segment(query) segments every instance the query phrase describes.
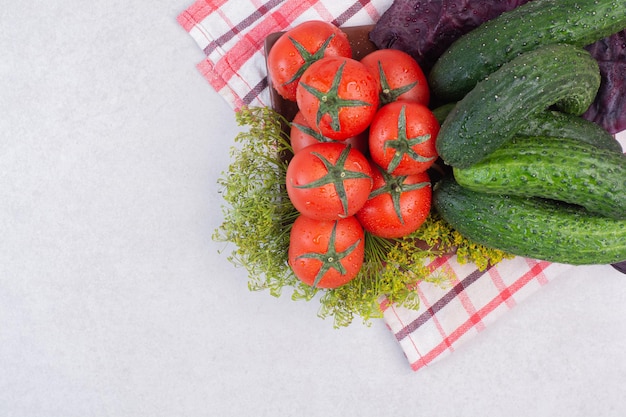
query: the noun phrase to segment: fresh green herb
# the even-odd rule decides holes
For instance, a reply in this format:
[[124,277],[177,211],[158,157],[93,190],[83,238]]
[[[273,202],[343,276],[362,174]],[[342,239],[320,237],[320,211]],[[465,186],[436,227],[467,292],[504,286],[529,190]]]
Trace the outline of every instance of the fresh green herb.
[[214,240],[232,243],[235,247],[229,256],[231,263],[247,269],[249,278],[248,285],[251,290],[269,290],[270,294],[277,297],[287,288],[292,290],[291,299],[309,301],[319,295],[320,307],[318,314],[321,318],[333,317],[334,327],[343,327],[352,323],[357,316],[370,325],[371,319],[383,317],[380,302],[385,298],[391,303],[414,309],[419,308],[420,302],[416,287],[421,281],[446,286],[450,278],[444,273],[434,273],[427,265],[431,259],[456,249],[461,261],[475,262],[480,269],[507,256],[499,251],[485,248],[468,241],[433,213],[418,231],[407,237],[391,240],[379,238],[366,233],[365,261],[357,277],[344,286],[334,289],[319,289],[306,285],[297,279],[288,265],[289,232],[298,213],[289,200],[284,183],[285,176],[291,149],[285,127],[288,123],[281,115],[267,107],[242,108],[236,115],[239,125],[248,127],[235,138],[236,145],[231,150],[232,163],[218,180],[226,204],[223,208],[224,220],[213,236]]
[[236,146],[231,148],[231,164],[218,180],[226,204],[223,208],[224,219],[222,224],[214,233],[213,237],[215,241],[232,242],[236,247],[229,256],[229,260],[235,265],[245,267],[249,273],[249,289],[254,290],[268,289],[272,295],[279,296],[284,287],[297,285],[298,281],[287,266],[287,251],[291,226],[298,214],[290,202],[284,186],[284,178],[288,162],[285,156],[291,149],[287,138],[283,131],[283,126],[286,122],[279,114],[268,108],[260,107],[241,110],[236,113],[237,123],[249,128],[239,133],[235,139]]
[[415,238],[424,241],[426,245],[436,247],[443,253],[456,253],[457,261],[461,264],[474,263],[479,270],[483,271],[490,265],[494,265],[505,259],[510,259],[514,256],[498,249],[490,248],[476,243],[468,239],[462,235],[440,217],[437,212],[431,211],[430,215],[425,222],[414,235]]

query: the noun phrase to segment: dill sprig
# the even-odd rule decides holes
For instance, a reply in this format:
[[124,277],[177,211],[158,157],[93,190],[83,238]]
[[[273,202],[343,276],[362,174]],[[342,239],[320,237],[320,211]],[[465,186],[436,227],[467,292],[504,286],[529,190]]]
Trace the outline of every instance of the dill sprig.
[[306,285],[296,278],[288,264],[289,233],[298,213],[289,200],[284,183],[291,148],[285,127],[289,124],[280,114],[267,107],[242,108],[236,115],[238,125],[248,127],[238,134],[231,150],[232,163],[218,180],[225,203],[223,207],[224,221],[213,233],[213,240],[232,243],[235,247],[228,258],[234,265],[244,267],[248,273],[248,286],[250,290],[269,290],[270,294],[278,298],[286,287],[292,290],[291,299],[309,301],[319,295],[320,308],[318,314],[321,318],[333,317],[334,327],[344,327],[352,323],[355,317],[361,317],[363,323],[369,325],[372,319],[382,317],[381,302],[385,297],[391,303],[414,309],[419,308],[420,302],[416,286],[422,281],[446,286],[450,277],[443,272],[435,273],[426,265],[435,257],[456,250],[460,260],[476,263],[481,269],[506,257],[504,253],[475,244],[466,239],[433,213],[419,230],[410,236],[392,240],[380,238],[367,233],[365,239],[365,261],[357,277],[345,285],[335,289],[319,289]]
[[224,221],[213,235],[214,240],[233,243],[235,247],[228,259],[237,266],[242,266],[248,270],[250,280],[248,285],[251,290],[259,290],[268,289],[272,295],[279,296],[284,287],[298,284],[296,278],[287,267],[287,251],[291,226],[298,214],[290,202],[284,186],[284,177],[288,163],[285,157],[291,150],[288,139],[283,132],[283,123],[287,122],[277,113],[268,108],[260,107],[240,110],[236,114],[237,124],[248,127],[234,138],[237,145],[231,148],[231,164],[218,180],[223,198],[227,204],[223,207]]
[[455,253],[460,264],[470,263],[474,263],[479,270],[483,271],[490,265],[494,265],[505,259],[510,259],[514,256],[498,249],[490,248],[471,241],[462,235],[450,225],[441,218],[438,213],[433,211],[426,220],[414,236],[418,239],[424,241],[426,245],[436,247],[443,253]]

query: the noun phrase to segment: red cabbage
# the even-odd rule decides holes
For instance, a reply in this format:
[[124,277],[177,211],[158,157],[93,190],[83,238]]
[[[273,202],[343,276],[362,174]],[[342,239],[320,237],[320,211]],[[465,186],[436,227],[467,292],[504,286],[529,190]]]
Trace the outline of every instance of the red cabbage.
[[370,34],[370,39],[379,49],[386,48],[400,49],[408,53],[416,59],[426,73],[430,71],[431,67],[437,59],[457,38],[475,28],[485,21],[490,20],[509,10],[527,2],[528,0],[426,0],[395,0],[381,17]]
[[626,30],[618,33],[594,43],[586,48],[599,63],[601,78],[600,90],[594,102],[583,116],[587,119],[593,121],[602,126],[608,131],[613,134],[626,129]]

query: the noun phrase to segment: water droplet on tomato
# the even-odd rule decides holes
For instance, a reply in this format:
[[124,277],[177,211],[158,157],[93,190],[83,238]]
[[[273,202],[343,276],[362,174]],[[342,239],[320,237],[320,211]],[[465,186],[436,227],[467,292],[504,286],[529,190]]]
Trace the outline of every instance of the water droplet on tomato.
[[355,81],[351,81],[346,84],[346,88],[348,92],[359,93],[360,93],[361,89],[359,83]]

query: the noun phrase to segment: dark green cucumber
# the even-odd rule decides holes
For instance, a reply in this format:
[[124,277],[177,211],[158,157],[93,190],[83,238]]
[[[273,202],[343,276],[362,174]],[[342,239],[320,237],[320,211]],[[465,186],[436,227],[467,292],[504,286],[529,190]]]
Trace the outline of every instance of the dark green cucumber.
[[[623,151],[618,141],[607,131],[597,124],[578,116],[556,111],[548,110],[536,114],[527,118],[519,131],[516,135],[533,136],[544,136],[576,139],[591,144],[600,148],[622,153]],[[456,103],[450,103],[434,108],[433,113],[441,125],[454,107]]]
[[578,265],[587,264],[609,264],[626,260],[626,220],[617,220],[602,216],[592,214],[580,206],[569,205],[551,200],[476,192],[461,186],[449,177],[437,183],[433,191],[433,206],[445,221],[467,238],[486,246],[499,249],[515,255],[555,262]]
[[433,96],[443,102],[455,101],[461,98],[474,87],[476,83],[486,77],[502,65],[520,54],[548,44],[565,43],[583,47],[626,28],[626,3],[622,0],[533,0],[485,23],[461,37],[438,59],[429,75],[429,82]]
[[538,113],[527,119],[517,134],[528,136],[544,136],[566,138],[574,139],[591,144],[597,147],[621,153],[623,152],[620,144],[610,133],[597,124],[577,116],[561,112],[548,110],[548,111]]
[[601,149],[591,144],[568,138],[536,137],[517,136],[493,152],[484,160],[467,168],[454,168],[453,172],[456,180],[460,185],[475,191],[491,193],[548,198],[582,206],[591,212],[613,218],[626,220],[626,155],[611,150]]
[[467,167],[480,161],[516,134],[529,118],[555,104],[562,111],[576,115],[582,114],[593,101],[600,85],[600,76],[598,64],[584,49],[568,45],[548,45],[523,54],[504,65],[481,82],[456,104],[442,125],[436,141],[436,147],[439,154],[445,162],[452,166]]

